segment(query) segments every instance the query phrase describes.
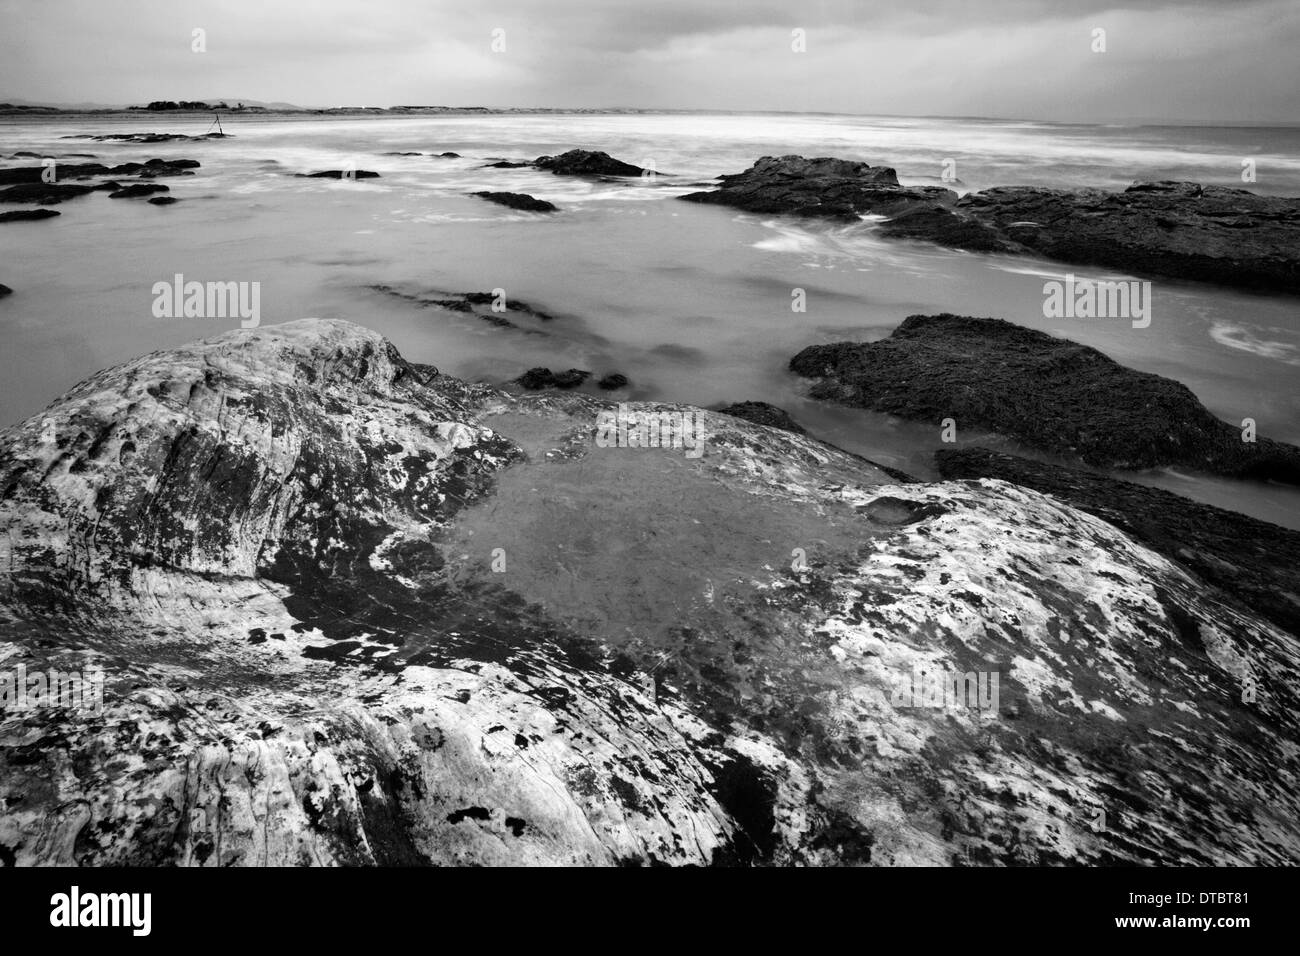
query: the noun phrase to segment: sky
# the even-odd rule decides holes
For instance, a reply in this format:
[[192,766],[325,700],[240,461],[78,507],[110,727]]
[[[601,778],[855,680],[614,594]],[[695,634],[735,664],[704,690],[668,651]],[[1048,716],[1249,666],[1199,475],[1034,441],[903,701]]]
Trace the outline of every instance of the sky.
[[1131,0],[1114,5],[1084,0],[434,0],[0,0],[0,100],[123,105],[161,99],[243,98],[313,107],[416,105],[511,107],[765,110],[1001,117],[1070,122],[1300,122],[1300,2],[1293,0]]

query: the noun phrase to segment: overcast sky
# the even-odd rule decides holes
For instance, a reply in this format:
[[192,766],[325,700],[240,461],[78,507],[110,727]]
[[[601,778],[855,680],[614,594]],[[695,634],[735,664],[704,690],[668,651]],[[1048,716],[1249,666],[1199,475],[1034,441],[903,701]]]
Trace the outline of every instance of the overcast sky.
[[[1295,0],[1128,0],[1114,7],[1086,0],[676,0],[27,0],[0,0],[0,100],[125,104],[160,99],[245,98],[305,105],[443,105],[755,109],[1012,117],[1073,121],[1142,119],[1300,122],[1300,3]],[[206,32],[206,52],[192,52],[194,29]],[[792,50],[795,29],[806,31],[806,53]],[[1097,28],[1105,30],[1106,53],[1092,52]],[[504,52],[492,52],[494,29],[504,30]]]

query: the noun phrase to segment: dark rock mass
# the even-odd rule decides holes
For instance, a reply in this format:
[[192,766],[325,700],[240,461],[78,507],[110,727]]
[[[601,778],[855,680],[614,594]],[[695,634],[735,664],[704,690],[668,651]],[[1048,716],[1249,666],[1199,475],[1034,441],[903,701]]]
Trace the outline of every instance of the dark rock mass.
[[0,213],[0,223],[20,221],[35,221],[60,216],[60,211],[39,208],[33,209],[16,210]]
[[518,210],[534,212],[552,212],[557,211],[557,207],[548,201],[537,199],[527,194],[508,192],[477,191],[470,194],[488,201]]
[[746,401],[728,405],[718,409],[719,413],[730,415],[758,424],[782,429],[803,436],[808,432],[792,418],[786,410],[762,401]]
[[[1300,861],[1300,782],[1294,758],[1300,711],[1297,639],[1254,610],[1224,603],[1206,582],[1116,527],[1057,498],[994,478],[902,485],[861,460],[802,435],[687,406],[637,403],[659,420],[699,419],[705,452],[601,443],[599,422],[612,406],[582,392],[517,394],[459,381],[406,361],[383,337],[342,321],[310,320],[235,332],[123,363],[74,387],[41,414],[0,432],[0,658],[8,668],[102,674],[102,707],[0,710],[0,846],[15,865],[589,864],[930,865],[1294,865]],[[942,708],[899,693],[918,671],[985,675],[979,700]]]
[[640,167],[613,158],[603,151],[590,151],[582,149],[576,149],[554,156],[543,156],[536,159],[532,165],[559,175],[640,176],[644,170]]
[[832,158],[807,158],[789,155],[781,157],[762,157],[748,170],[739,174],[720,176],[721,184],[718,189],[682,195],[681,200],[717,204],[763,214],[779,213],[851,221],[866,213],[893,214],[921,205],[927,208],[943,208],[957,201],[956,193],[937,187],[900,187],[894,168]]
[[310,173],[298,173],[294,175],[299,178],[362,179],[381,177],[378,172],[366,170],[326,170]]
[[8,203],[55,204],[84,195],[95,190],[92,186],[76,183],[54,183],[35,182],[12,185],[0,190],[0,203]]
[[599,379],[597,383],[598,387],[603,390],[615,390],[624,388],[629,385],[629,381],[627,377],[620,373],[610,373]]
[[1095,189],[1067,190],[1032,187],[1000,187],[962,196],[941,187],[900,187],[893,169],[837,158],[763,157],[744,173],[722,176],[719,188],[680,197],[689,201],[718,204],[760,213],[785,213],[853,221],[865,212],[891,217],[879,226],[881,233],[894,238],[923,240],[961,249],[1042,256],[1068,263],[1111,268],[1138,274],[1217,283],[1265,291],[1300,293],[1300,198],[1265,197],[1246,190],[1169,181],[1137,183],[1118,193]]
[[154,205],[168,205],[176,203],[180,200],[176,197],[170,196],[155,196],[147,200],[148,203]]
[[574,369],[558,372],[552,372],[549,368],[541,367],[536,367],[529,370],[515,380],[521,387],[530,390],[538,390],[551,388],[564,389],[570,389],[578,387],[593,374],[589,371]]
[[1126,368],[1095,349],[1001,320],[941,314],[909,317],[886,339],[873,343],[841,343],[806,347],[789,362],[792,372],[816,380],[811,393],[814,397],[936,424],[951,417],[958,427],[993,430],[1046,451],[1074,455],[1093,466],[1132,469],[1178,465],[1229,476],[1300,484],[1300,448],[1260,437],[1254,442],[1243,441],[1242,429],[1214,417],[1186,386],[1171,379]]
[[159,183],[139,183],[130,185],[109,194],[109,199],[135,198],[152,195],[156,193],[169,191],[169,187]]
[[997,478],[1045,493],[1104,520],[1188,570],[1219,590],[1221,599],[1249,608],[1300,637],[1300,532],[1191,500],[1184,496],[1087,471],[1032,460],[979,448],[936,451],[936,466],[945,479]]
[[13,290],[9,287],[0,283],[0,298],[13,294]]

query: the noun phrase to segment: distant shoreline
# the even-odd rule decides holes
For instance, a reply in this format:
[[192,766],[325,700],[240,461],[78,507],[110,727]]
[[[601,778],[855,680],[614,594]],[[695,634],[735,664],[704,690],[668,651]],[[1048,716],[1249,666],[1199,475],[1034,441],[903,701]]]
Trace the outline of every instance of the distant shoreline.
[[187,117],[209,117],[216,113],[231,119],[242,117],[352,117],[391,118],[433,116],[492,115],[692,115],[815,116],[1031,124],[1054,127],[1109,128],[1221,128],[1300,130],[1300,122],[1194,121],[1181,122],[1136,120],[1097,122],[1071,122],[1030,118],[869,113],[846,113],[823,111],[641,108],[621,107],[530,107],[426,106],[294,108],[250,106],[241,108],[151,110],[143,108],[113,108],[91,109],[44,106],[22,106],[0,103],[0,122],[14,118],[24,119],[85,117],[108,118]]

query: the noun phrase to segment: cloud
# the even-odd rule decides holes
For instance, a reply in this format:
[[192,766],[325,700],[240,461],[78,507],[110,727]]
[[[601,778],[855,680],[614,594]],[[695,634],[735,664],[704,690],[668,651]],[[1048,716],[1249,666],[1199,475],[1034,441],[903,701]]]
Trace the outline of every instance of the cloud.
[[[423,103],[445,105],[761,109],[980,115],[1087,121],[1145,118],[1300,121],[1300,60],[1292,53],[1300,40],[1300,8],[1290,0],[1243,0],[1228,6],[1205,0],[1130,0],[1119,7],[1082,0],[918,0],[888,5],[835,0],[667,0],[641,4],[620,0],[444,0],[421,2],[334,0],[264,3],[224,0],[112,2],[105,0],[0,0],[6,31],[0,39],[0,95],[36,100],[128,102],[233,95],[314,105]],[[807,31],[807,51],[796,54],[789,45],[794,27]],[[190,52],[193,28],[207,30],[207,53]],[[1092,29],[1106,29],[1107,53],[1091,52]],[[505,53],[490,49],[494,28],[505,30]]]

